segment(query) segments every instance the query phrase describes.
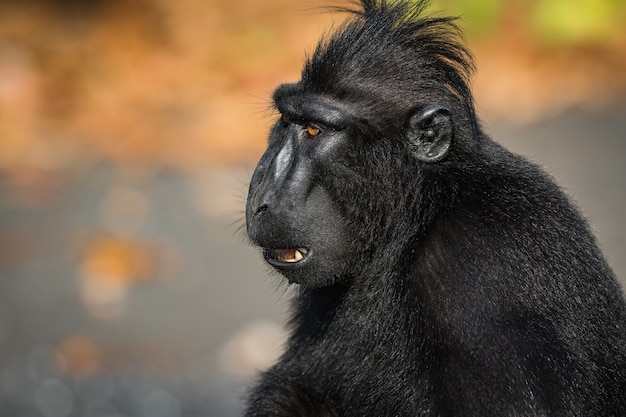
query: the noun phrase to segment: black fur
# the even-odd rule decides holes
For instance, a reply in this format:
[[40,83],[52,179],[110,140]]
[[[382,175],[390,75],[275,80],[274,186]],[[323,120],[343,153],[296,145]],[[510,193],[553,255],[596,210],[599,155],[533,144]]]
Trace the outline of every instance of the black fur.
[[[439,416],[626,416],[626,306],[620,289],[584,219],[555,184],[539,167],[497,145],[482,131],[476,117],[469,82],[474,64],[452,19],[424,17],[427,2],[409,1],[362,0],[362,5],[338,31],[322,41],[305,66],[299,83],[280,86],[273,95],[276,107],[283,114],[272,130],[268,147],[252,178],[246,211],[248,234],[273,266],[300,287],[293,306],[292,331],[285,353],[276,365],[263,374],[250,396],[246,416]],[[303,260],[288,259],[297,247],[306,255]]]

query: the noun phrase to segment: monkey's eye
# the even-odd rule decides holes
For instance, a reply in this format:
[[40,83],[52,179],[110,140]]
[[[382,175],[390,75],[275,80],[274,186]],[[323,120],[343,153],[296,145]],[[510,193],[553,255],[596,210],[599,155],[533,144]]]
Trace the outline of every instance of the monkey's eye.
[[318,127],[309,123],[305,125],[305,129],[306,129],[308,135],[312,137],[316,137],[317,136],[321,133],[321,129]]

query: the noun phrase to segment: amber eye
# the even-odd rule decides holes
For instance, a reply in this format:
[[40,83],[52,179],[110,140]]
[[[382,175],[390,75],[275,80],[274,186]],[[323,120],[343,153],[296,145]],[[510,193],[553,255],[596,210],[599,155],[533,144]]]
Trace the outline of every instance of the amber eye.
[[311,124],[307,124],[306,126],[306,130],[309,136],[314,137],[318,136],[321,132],[321,129]]

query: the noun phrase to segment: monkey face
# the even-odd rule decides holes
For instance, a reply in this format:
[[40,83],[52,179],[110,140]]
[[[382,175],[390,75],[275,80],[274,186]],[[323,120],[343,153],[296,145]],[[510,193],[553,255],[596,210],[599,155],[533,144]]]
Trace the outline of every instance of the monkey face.
[[282,274],[291,282],[313,287],[331,285],[344,278],[356,257],[356,252],[346,226],[346,221],[326,188],[323,176],[330,173],[323,166],[335,160],[335,156],[345,144],[346,136],[343,128],[347,114],[309,99],[304,103],[291,97],[280,104],[282,115],[272,131],[268,148],[258,164],[252,178],[246,207],[247,229],[251,241],[262,248],[265,260]]
[[[262,249],[266,261],[293,282],[313,287],[330,285],[356,274],[374,259],[381,263],[396,262],[407,248],[408,241],[418,233],[424,213],[420,212],[421,165],[436,163],[445,157],[451,145],[451,124],[448,111],[442,107],[421,106],[406,112],[398,138],[370,129],[352,115],[362,113],[363,105],[356,101],[341,100],[328,93],[310,92],[300,83],[283,85],[274,93],[274,102],[281,115],[271,132],[268,148],[260,160],[252,178],[246,207],[247,229],[251,241]],[[386,184],[373,191],[370,184]],[[396,248],[389,257],[390,247]],[[390,184],[388,178],[398,178]]]

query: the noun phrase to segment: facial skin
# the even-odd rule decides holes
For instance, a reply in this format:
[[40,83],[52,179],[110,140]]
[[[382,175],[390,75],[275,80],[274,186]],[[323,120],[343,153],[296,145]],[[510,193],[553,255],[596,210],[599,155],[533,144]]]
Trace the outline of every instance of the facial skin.
[[344,277],[354,256],[344,220],[325,187],[325,165],[335,160],[334,156],[348,145],[347,129],[351,118],[346,109],[334,105],[330,101],[306,95],[289,94],[289,86],[283,86],[275,95],[276,106],[282,114],[271,132],[268,149],[262,157],[252,178],[246,210],[248,233],[253,243],[261,247],[266,261],[287,277],[290,282],[314,286],[329,285]]

